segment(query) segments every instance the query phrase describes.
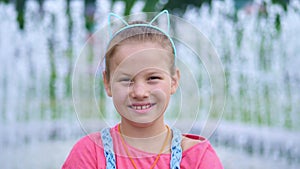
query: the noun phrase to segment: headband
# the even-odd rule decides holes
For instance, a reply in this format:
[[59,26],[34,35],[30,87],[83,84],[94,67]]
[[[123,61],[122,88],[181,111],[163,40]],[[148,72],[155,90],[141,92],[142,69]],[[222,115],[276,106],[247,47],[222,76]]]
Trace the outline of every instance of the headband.
[[[125,30],[130,29],[136,27],[145,27],[150,28],[156,30],[160,32],[168,38],[172,46],[174,52],[174,56],[176,59],[177,54],[175,45],[172,39],[169,34],[170,32],[170,19],[169,14],[167,10],[164,10],[161,12],[152,19],[149,23],[145,24],[128,24],[123,18],[118,15],[114,13],[109,13],[108,19],[108,23],[109,39],[110,39],[108,44],[110,44],[112,40],[113,39],[120,33]],[[164,14],[165,14],[167,18],[167,30],[165,31],[162,29],[158,27],[153,25],[153,24],[157,19],[163,15]],[[121,29],[114,33],[112,31],[112,21],[111,23],[112,17],[114,17],[121,21],[125,26],[121,28]]]

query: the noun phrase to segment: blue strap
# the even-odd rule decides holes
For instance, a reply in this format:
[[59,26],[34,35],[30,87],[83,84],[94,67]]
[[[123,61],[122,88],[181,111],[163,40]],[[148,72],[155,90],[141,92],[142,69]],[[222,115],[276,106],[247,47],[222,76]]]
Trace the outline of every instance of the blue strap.
[[[104,149],[104,153],[106,160],[106,169],[116,169],[116,162],[115,155],[113,149],[113,143],[112,138],[110,132],[110,128],[103,128],[101,132],[101,136]],[[180,130],[173,128],[172,131],[173,135],[171,147],[171,153],[170,168],[173,169],[180,169],[180,164],[182,157],[182,151],[181,144],[182,136]]]
[[180,169],[180,164],[182,157],[182,153],[181,142],[182,138],[181,131],[176,128],[174,128],[172,129],[173,135],[171,147],[171,153],[170,168],[173,169]]
[[116,161],[113,149],[113,141],[110,132],[110,128],[105,128],[101,130],[101,136],[104,149],[104,153],[106,160],[106,169],[116,169]]

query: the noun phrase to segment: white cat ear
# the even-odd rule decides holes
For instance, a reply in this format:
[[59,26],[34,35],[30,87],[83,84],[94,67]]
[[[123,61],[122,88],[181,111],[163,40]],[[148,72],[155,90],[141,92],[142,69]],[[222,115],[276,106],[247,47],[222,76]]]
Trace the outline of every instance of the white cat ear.
[[110,40],[113,37],[114,33],[118,31],[121,27],[124,27],[129,25],[123,18],[118,15],[114,13],[109,13],[108,18],[108,28]]
[[169,14],[167,10],[164,10],[161,12],[152,19],[149,23],[149,25],[155,26],[159,28],[165,32],[167,34],[171,33],[170,32],[170,19]]

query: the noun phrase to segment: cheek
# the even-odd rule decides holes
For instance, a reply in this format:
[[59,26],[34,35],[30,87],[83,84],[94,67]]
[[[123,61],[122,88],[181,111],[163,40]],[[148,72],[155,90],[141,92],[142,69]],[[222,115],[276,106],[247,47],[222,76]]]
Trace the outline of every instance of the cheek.
[[171,79],[169,77],[165,82],[161,84],[161,86],[162,90],[163,90],[167,93],[169,94],[171,90],[171,85],[172,87],[171,83]]
[[116,85],[113,85],[112,88],[112,94],[113,100],[114,100],[118,101],[123,100],[128,97],[128,90],[127,88]]
[[111,90],[113,98],[117,98],[121,96],[123,96],[121,95],[125,92],[121,92],[125,90],[121,90],[123,89],[115,85],[112,85],[111,88]]
[[162,99],[167,99],[169,96],[171,92],[171,88],[169,87],[172,86],[168,83],[163,83],[159,85],[152,88],[151,93]]

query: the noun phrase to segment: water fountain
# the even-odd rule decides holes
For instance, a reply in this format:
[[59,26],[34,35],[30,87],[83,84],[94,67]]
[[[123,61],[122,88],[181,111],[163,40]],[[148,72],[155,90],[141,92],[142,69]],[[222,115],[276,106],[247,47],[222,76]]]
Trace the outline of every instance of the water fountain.
[[[268,17],[261,15],[261,11],[255,6],[251,6],[251,10],[244,10],[234,13],[234,6],[232,1],[214,1],[211,9],[205,5],[200,9],[191,8],[185,13],[184,18],[195,25],[212,41],[220,55],[224,65],[227,81],[227,102],[223,117],[223,121],[212,139],[214,144],[244,151],[254,156],[263,156],[272,162],[279,159],[285,161],[283,167],[300,167],[300,157],[299,135],[300,127],[300,75],[297,67],[300,62],[299,50],[300,4],[297,0],[291,1],[287,11],[276,5],[267,5],[265,9],[268,13]],[[12,4],[0,4],[0,18],[1,22],[0,33],[0,130],[1,137],[0,142],[0,162],[1,168],[20,168],[14,161],[12,154],[17,153],[17,159],[22,161],[24,153],[30,151],[34,157],[39,150],[34,146],[43,144],[44,152],[48,151],[55,156],[55,152],[48,149],[45,145],[61,140],[67,142],[84,134],[80,128],[73,109],[70,90],[70,74],[76,58],[88,37],[84,24],[82,1],[71,1],[71,17],[73,21],[71,34],[68,25],[68,19],[65,13],[66,4],[62,1],[46,1],[44,5],[44,15],[40,18],[38,6],[35,1],[28,1],[26,7],[26,21],[24,30],[20,30],[15,19],[16,13]],[[97,7],[95,16],[96,28],[100,28],[104,22],[103,18],[107,17],[109,2],[103,3],[99,1]],[[36,165],[37,168],[51,168],[51,161],[41,160],[45,165]],[[275,26],[277,14],[280,14],[280,29]],[[115,121],[116,117],[109,113],[105,116]],[[199,132],[200,128],[193,128],[190,132]],[[59,159],[55,165],[59,165],[65,159]],[[226,165],[230,168],[228,160],[224,157]],[[32,163],[28,163],[28,168],[32,168]],[[113,111],[111,107],[107,107],[106,110]],[[58,156],[64,158],[67,154]],[[65,147],[70,148],[70,143]],[[65,148],[64,152],[70,151]],[[58,146],[57,150],[62,148]]]

